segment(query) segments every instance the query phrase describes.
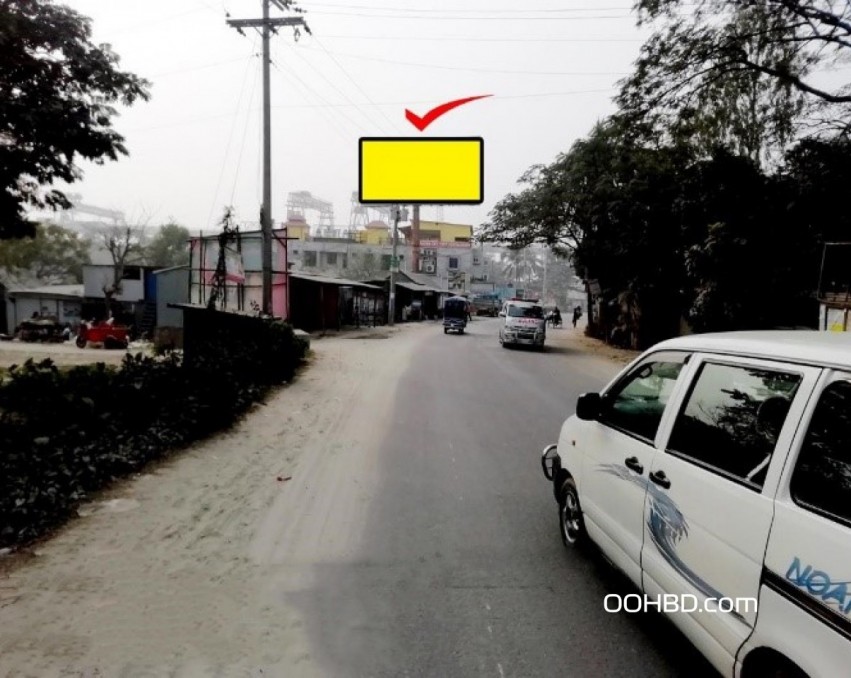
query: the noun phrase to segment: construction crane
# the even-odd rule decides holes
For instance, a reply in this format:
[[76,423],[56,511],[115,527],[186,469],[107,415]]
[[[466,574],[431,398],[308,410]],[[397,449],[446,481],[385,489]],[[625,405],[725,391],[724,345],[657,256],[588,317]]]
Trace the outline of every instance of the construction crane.
[[369,223],[373,221],[384,221],[391,224],[395,216],[395,206],[391,205],[366,205],[359,202],[359,191],[353,191],[351,198],[351,208],[349,226],[350,230],[356,230],[364,227]]
[[287,218],[300,217],[306,221],[305,214],[305,210],[313,210],[317,212],[319,216],[318,225],[320,229],[334,226],[334,212],[332,203],[313,196],[309,191],[297,191],[288,193],[286,206],[287,210]]
[[124,223],[125,219],[124,213],[120,211],[107,209],[81,203],[81,196],[77,194],[72,194],[68,196],[72,204],[70,208],[60,212],[58,220],[61,225],[72,226],[80,221],[77,215],[81,214],[95,217],[99,217],[113,224],[117,224]]

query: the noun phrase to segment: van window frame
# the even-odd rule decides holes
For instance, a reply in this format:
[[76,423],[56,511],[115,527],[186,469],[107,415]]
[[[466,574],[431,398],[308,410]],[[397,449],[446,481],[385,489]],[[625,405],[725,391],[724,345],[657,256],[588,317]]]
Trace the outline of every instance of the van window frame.
[[807,437],[816,411],[821,403],[823,394],[833,385],[843,381],[851,386],[851,373],[836,371],[813,395],[815,401],[806,421],[802,423],[802,435],[788,477],[788,495],[794,504],[807,512],[820,516],[833,523],[846,528],[851,527],[851,518],[843,517],[798,498],[793,490],[795,477],[798,470]]
[[651,439],[616,425],[610,422],[597,419],[597,423],[607,428],[654,447],[659,433],[663,428],[665,416],[678,398],[677,393],[677,385],[694,355],[694,351],[684,349],[666,348],[646,355],[601,393],[601,398],[605,401],[614,392],[621,388],[624,383],[639,369],[650,362],[667,362],[659,358],[673,354],[682,355],[682,367],[676,381],[670,399],[663,410],[653,438]]
[[[769,469],[777,452],[781,434],[788,421],[789,413],[805,382],[806,374],[801,368],[806,365],[794,363],[775,363],[769,366],[761,363],[771,361],[772,358],[716,352],[706,352],[700,360],[690,378],[678,403],[662,447],[663,452],[759,494],[764,492],[767,483],[759,485],[719,467],[691,456],[686,453],[671,449],[670,444],[673,432],[677,422],[688,404],[705,366],[715,365],[745,369],[751,368],[798,375],[800,379],[798,386],[791,401],[767,465]],[[724,360],[725,357],[741,360]]]

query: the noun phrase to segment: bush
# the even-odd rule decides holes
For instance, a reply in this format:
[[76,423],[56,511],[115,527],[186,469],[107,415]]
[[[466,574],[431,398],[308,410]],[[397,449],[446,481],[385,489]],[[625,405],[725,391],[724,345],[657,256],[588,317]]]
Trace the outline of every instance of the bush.
[[242,341],[233,336],[197,346],[193,362],[184,364],[176,353],[158,357],[126,356],[119,370],[99,364],[60,370],[49,359],[38,363],[31,361],[10,370],[7,381],[0,386],[0,547],[23,543],[38,537],[68,517],[78,502],[90,493],[181,446],[231,425],[275,385],[291,380],[307,346],[294,335],[290,326],[278,321],[263,321],[263,330]]

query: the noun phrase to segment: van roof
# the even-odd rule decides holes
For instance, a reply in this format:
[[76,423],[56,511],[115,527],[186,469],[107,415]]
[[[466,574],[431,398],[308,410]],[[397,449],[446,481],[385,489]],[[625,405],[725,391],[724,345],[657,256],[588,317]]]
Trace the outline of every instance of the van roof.
[[508,304],[522,306],[540,306],[539,302],[528,300],[520,300],[510,299],[505,302]]
[[845,368],[851,368],[851,333],[808,330],[774,330],[772,331],[747,331],[688,335],[668,340],[656,345],[653,349],[682,349],[747,356],[809,364]]

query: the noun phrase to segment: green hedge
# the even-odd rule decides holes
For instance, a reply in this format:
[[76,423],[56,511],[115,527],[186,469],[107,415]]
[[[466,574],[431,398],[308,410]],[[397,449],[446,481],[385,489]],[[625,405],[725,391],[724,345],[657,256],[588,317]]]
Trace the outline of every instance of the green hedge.
[[76,504],[90,493],[183,445],[232,425],[253,404],[277,384],[291,380],[308,347],[284,322],[257,319],[249,336],[214,336],[194,347],[191,362],[174,353],[158,357],[127,356],[119,369],[99,364],[60,370],[49,360],[13,368],[0,388],[0,547],[23,543],[38,537],[71,515]]

